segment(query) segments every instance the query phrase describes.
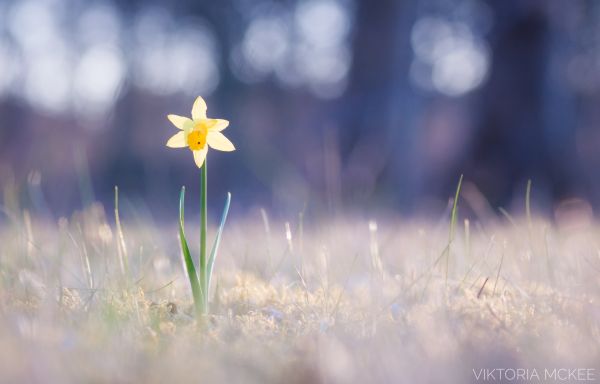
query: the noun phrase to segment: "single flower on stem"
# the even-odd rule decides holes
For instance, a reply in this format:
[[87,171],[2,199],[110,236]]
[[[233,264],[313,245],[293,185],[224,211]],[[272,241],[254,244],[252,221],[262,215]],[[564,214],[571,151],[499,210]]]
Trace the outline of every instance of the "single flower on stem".
[[179,234],[184,262],[190,283],[197,315],[201,317],[209,312],[209,292],[213,268],[231,200],[231,194],[228,192],[218,231],[209,254],[207,246],[207,229],[208,225],[207,214],[207,164],[206,157],[209,147],[217,150],[229,152],[235,150],[234,145],[220,132],[229,126],[228,120],[218,119],[211,119],[206,116],[207,106],[202,97],[198,97],[194,102],[190,118],[169,114],[168,118],[180,131],[169,139],[166,145],[171,148],[182,148],[187,147],[192,151],[196,165],[201,169],[200,187],[200,253],[197,268],[191,256],[184,229],[184,208],[185,188],[182,188],[180,195],[179,216]]
[[201,168],[204,163],[209,147],[217,150],[229,152],[236,150],[231,141],[220,132],[229,126],[229,121],[222,119],[215,119],[207,118],[207,106],[203,98],[199,96],[194,103],[191,112],[191,118],[171,114],[167,116],[171,123],[181,131],[177,133],[169,139],[166,145],[171,148],[183,148],[188,147],[193,153],[194,159],[198,168]]

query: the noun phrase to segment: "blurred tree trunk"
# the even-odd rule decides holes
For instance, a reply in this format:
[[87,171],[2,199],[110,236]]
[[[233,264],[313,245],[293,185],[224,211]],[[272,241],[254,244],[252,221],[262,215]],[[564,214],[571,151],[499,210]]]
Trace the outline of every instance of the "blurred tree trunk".
[[[410,116],[415,114],[411,110],[412,92],[408,83],[408,72],[412,56],[410,45],[410,30],[414,21],[415,2],[401,2],[393,0],[376,1],[360,0],[357,5],[352,44],[353,62],[349,77],[350,87],[341,101],[340,110],[343,114],[340,148],[342,162],[345,166],[343,178],[343,186],[357,195],[349,197],[352,201],[367,199],[380,192],[376,187],[386,184],[391,180],[405,180],[409,169],[411,132]],[[397,192],[406,192],[408,189],[394,188]],[[397,196],[392,196],[393,201],[397,202]],[[378,195],[379,199],[387,197]]]
[[551,68],[553,51],[556,47],[555,35],[544,5],[532,3],[491,1],[495,23],[489,38],[492,56],[490,77],[482,90],[482,97],[479,104],[480,121],[469,163],[472,177],[493,205],[503,205],[509,202],[515,193],[524,193],[524,189],[515,190],[515,186],[524,186],[527,179],[531,178],[538,191],[546,189],[549,193],[548,200],[554,200],[569,194],[573,184],[575,149],[574,121],[569,113],[568,90],[563,84],[557,84]]

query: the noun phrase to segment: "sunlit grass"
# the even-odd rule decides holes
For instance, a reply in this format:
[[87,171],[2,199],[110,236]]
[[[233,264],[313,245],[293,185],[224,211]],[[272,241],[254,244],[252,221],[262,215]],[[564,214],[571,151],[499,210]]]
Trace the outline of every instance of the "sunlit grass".
[[[212,315],[198,328],[192,294],[177,239],[178,224],[158,225],[128,209],[119,209],[115,218],[108,218],[103,207],[97,204],[54,223],[5,200],[0,236],[0,376],[4,382],[199,382],[246,382],[473,382],[472,369],[497,366],[536,367],[566,366],[600,368],[600,284],[599,225],[583,219],[557,225],[531,214],[487,223],[473,217],[464,226],[458,225],[457,210],[440,225],[414,219],[410,221],[365,220],[360,218],[272,220],[264,210],[231,222],[225,232],[209,295]],[[450,264],[436,262],[448,253]],[[196,233],[199,228],[188,224],[188,231]],[[209,228],[209,236],[219,229]]]

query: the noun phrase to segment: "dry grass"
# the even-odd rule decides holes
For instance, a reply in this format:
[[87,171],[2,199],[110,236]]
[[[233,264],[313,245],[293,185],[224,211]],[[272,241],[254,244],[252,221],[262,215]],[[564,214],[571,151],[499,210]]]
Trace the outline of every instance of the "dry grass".
[[[177,383],[188,382],[257,383],[359,383],[474,382],[473,369],[504,367],[516,368],[575,367],[600,369],[600,226],[584,222],[557,227],[543,220],[471,224],[468,237],[460,224],[449,252],[447,284],[445,280],[445,260],[440,262],[448,243],[448,224],[376,222],[349,219],[305,224],[272,222],[267,225],[260,215],[230,221],[216,265],[212,309],[215,314],[197,324],[192,317],[191,295],[181,262],[175,225],[160,227],[145,219],[129,220],[123,216],[124,248],[114,225],[107,223],[102,207],[97,206],[55,224],[37,220],[24,212],[10,212],[0,231],[0,382],[81,383]],[[128,273],[124,277],[119,261],[120,252],[128,256]],[[197,231],[189,228],[190,243]]]

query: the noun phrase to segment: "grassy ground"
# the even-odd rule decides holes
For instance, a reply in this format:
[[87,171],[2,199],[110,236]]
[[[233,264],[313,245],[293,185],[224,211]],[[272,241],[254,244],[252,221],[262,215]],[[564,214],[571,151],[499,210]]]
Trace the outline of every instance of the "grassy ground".
[[[476,382],[474,371],[484,368],[593,368],[600,382],[600,226],[579,219],[558,227],[544,220],[500,220],[466,226],[458,222],[455,240],[448,246],[448,223],[374,222],[346,219],[315,223],[270,222],[259,214],[243,219],[233,219],[227,226],[217,264],[211,316],[198,323],[193,319],[190,291],[180,258],[176,226],[158,226],[147,220],[124,220],[122,233],[106,220],[102,207],[96,206],[56,223],[45,222],[22,212],[10,212],[0,230],[0,382],[65,383],[161,383],[210,382],[233,383],[455,383]],[[187,228],[190,243],[198,231]]]

